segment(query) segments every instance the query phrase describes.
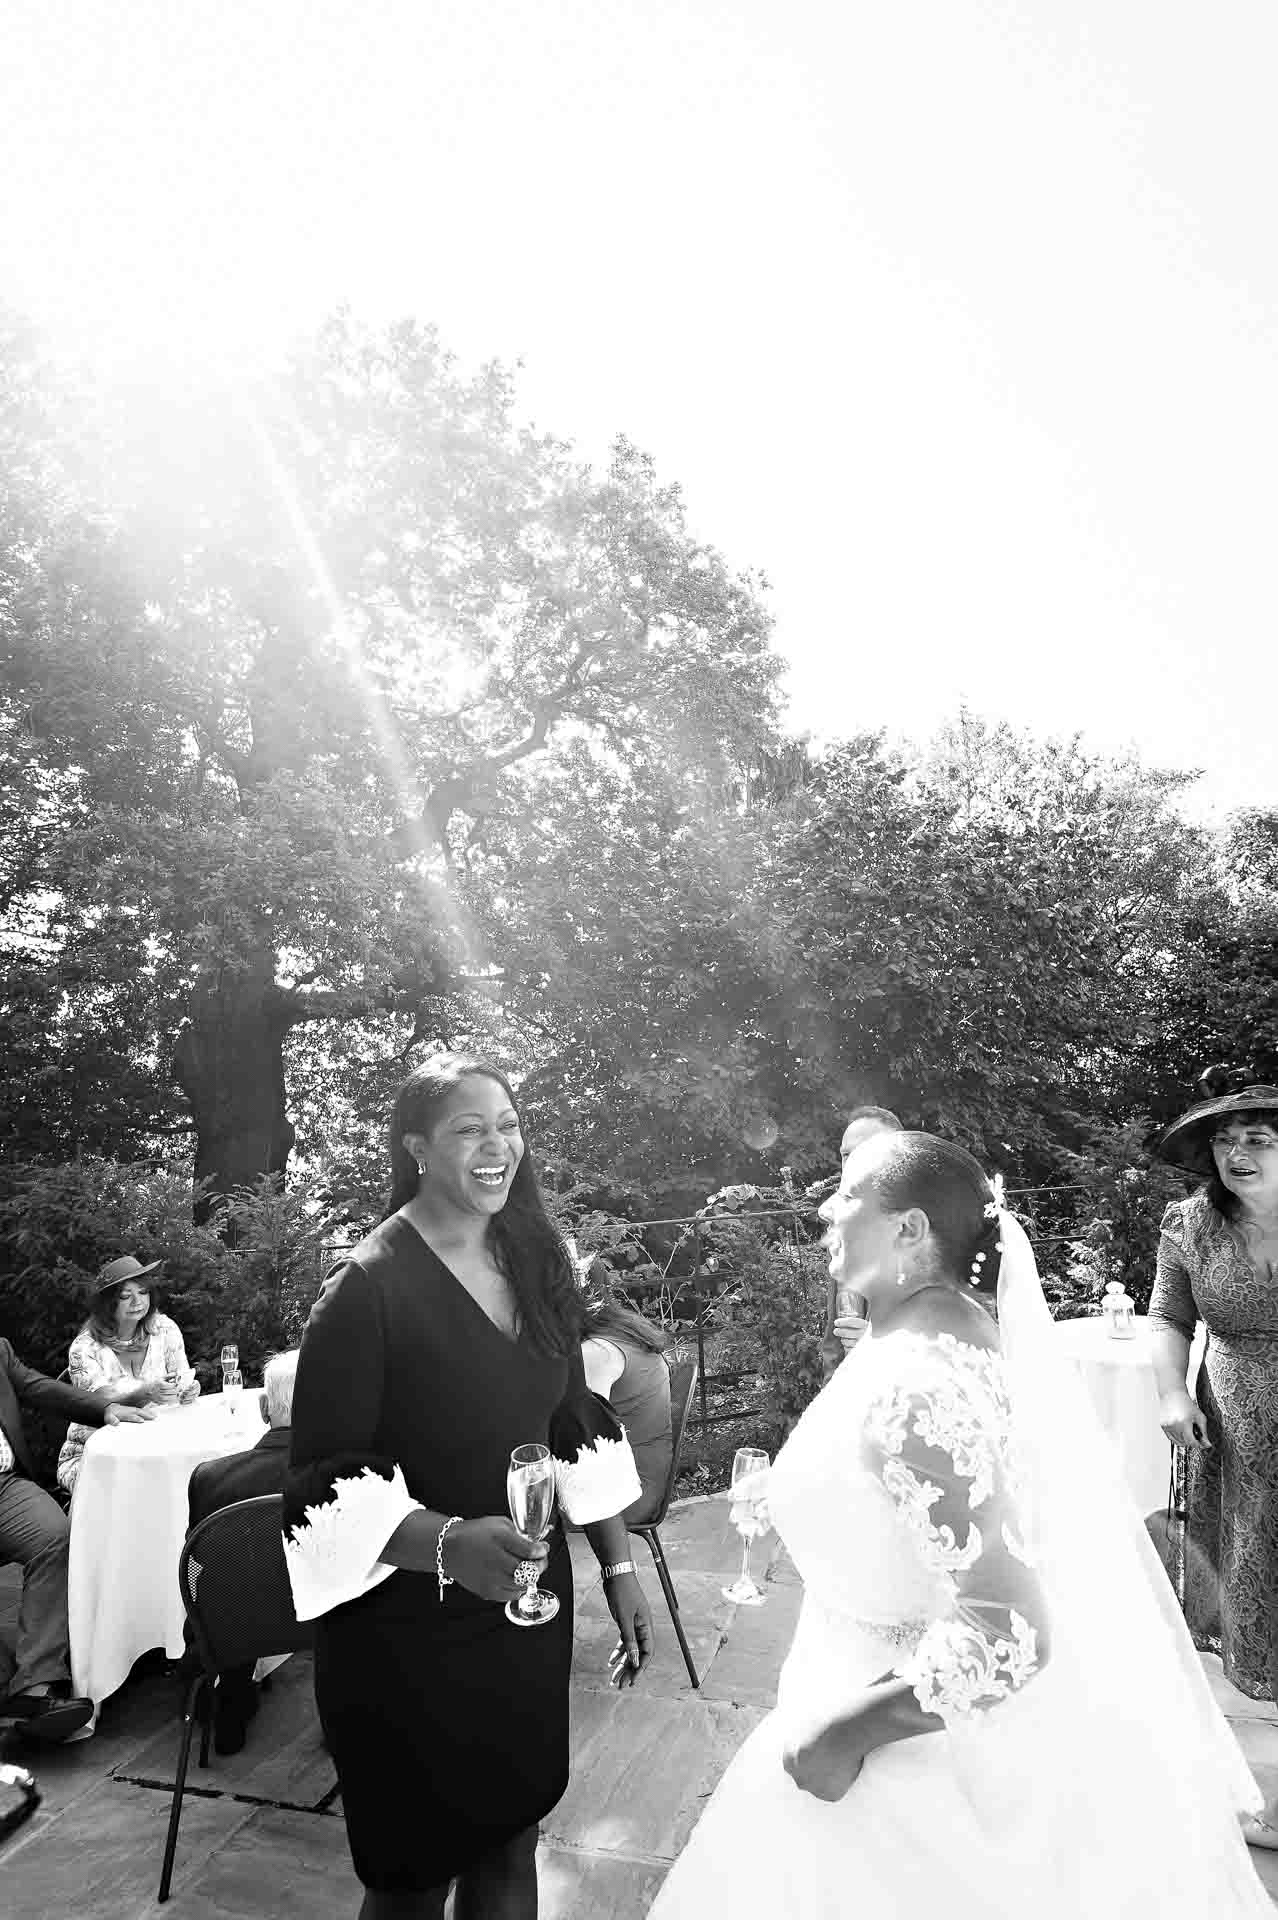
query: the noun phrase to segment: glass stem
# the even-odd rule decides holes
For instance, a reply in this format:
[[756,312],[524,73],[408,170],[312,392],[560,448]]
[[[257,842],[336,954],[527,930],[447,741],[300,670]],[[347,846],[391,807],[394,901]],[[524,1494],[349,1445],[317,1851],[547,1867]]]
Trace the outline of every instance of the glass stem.
[[743,1554],[740,1578],[740,1584],[745,1585],[749,1582],[748,1567],[752,1544],[752,1538],[751,1534],[746,1534],[743,1543]]

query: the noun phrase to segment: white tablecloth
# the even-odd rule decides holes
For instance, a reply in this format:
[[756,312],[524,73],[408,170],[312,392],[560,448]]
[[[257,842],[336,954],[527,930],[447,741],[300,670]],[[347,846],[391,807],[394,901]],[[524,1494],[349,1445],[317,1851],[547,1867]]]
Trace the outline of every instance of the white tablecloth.
[[171,1659],[182,1654],[184,1613],[177,1580],[179,1554],[187,1530],[189,1474],[198,1463],[253,1446],[263,1431],[258,1393],[245,1390],[234,1422],[220,1394],[203,1397],[187,1407],[162,1408],[153,1421],[108,1427],[92,1433],[86,1445],[72,1502],[68,1584],[72,1678],[76,1693],[99,1704],[122,1684],[139,1655],[162,1645]]
[[[1171,1455],[1171,1448],[1158,1423],[1158,1398],[1152,1364],[1151,1334],[1147,1318],[1136,1316],[1134,1338],[1117,1340],[1108,1334],[1105,1321],[1099,1316],[1056,1323],[1055,1332],[1059,1347],[1074,1362],[1085,1381],[1102,1424],[1117,1450],[1125,1477],[1143,1517],[1166,1508]],[[1195,1379],[1203,1343],[1202,1328],[1191,1352],[1189,1379]]]

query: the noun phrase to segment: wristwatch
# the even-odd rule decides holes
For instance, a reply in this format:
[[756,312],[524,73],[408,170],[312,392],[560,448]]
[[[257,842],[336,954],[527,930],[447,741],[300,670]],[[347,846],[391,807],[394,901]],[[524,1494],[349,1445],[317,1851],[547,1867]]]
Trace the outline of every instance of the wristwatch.
[[628,1559],[623,1561],[604,1566],[602,1570],[602,1579],[606,1581],[627,1574],[634,1574],[636,1570],[633,1560]]

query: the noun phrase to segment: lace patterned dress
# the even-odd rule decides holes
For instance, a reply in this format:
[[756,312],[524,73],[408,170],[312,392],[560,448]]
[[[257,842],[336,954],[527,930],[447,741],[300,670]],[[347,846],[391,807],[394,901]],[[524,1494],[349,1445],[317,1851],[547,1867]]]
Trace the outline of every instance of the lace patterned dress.
[[[158,1384],[172,1375],[184,1390],[196,1378],[188,1363],[181,1331],[168,1316],[155,1312],[140,1370],[136,1377],[139,1381]],[[70,1347],[68,1364],[72,1384],[90,1392],[126,1379],[126,1370],[114,1350],[85,1327],[77,1335]],[[74,1490],[87,1440],[94,1429],[72,1421],[59,1455],[56,1476],[59,1483],[69,1492]]]
[[[1002,1356],[947,1335],[900,1332],[863,1340],[804,1414],[773,1466],[768,1494],[772,1517],[804,1581],[804,1604],[779,1684],[777,1707],[743,1743],[659,1893],[649,1920],[773,1920],[779,1915],[828,1920],[1096,1920],[1199,1920],[1202,1878],[1182,1899],[1177,1848],[1143,1826],[1149,1796],[1140,1797],[1140,1701],[1126,1711],[1122,1769],[1135,1754],[1134,1827],[1104,1767],[1106,1723],[1084,1706],[1058,1647],[1025,1563],[1032,1559]],[[799,1789],[783,1769],[785,1750],[853,1711],[866,1688],[894,1671],[912,1681],[917,1699],[946,1725],[871,1751],[848,1793],[829,1803]],[[1229,1813],[1222,1847],[1207,1871],[1218,1918],[1270,1911]]]
[[1197,1645],[1220,1654],[1227,1679],[1250,1698],[1275,1698],[1278,1673],[1278,1285],[1257,1273],[1241,1234],[1198,1194],[1166,1208],[1149,1319],[1191,1336],[1200,1317],[1208,1328],[1208,1345],[1196,1388],[1212,1446],[1188,1451],[1183,1464],[1186,1525],[1183,1541],[1172,1540],[1172,1575],[1182,1583],[1186,1618]]

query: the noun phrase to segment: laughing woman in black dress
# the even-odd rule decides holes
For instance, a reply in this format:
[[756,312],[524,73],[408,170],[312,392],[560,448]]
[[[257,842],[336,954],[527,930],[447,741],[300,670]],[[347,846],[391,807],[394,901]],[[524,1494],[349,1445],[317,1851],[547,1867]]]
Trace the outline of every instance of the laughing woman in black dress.
[[[573,1626],[572,1566],[558,1523],[547,1546],[535,1545],[506,1518],[506,1473],[512,1448],[532,1441],[554,1445],[560,1508],[588,1532],[619,1634],[613,1680],[631,1684],[652,1651],[651,1616],[629,1559],[621,1511],[640,1491],[628,1445],[586,1392],[579,1343],[583,1312],[568,1258],[541,1204],[509,1084],[495,1068],[467,1056],[439,1055],[412,1074],[397,1100],[391,1134],[393,1183],[389,1214],[327,1281],[303,1336],[293,1408],[291,1469],[285,1503],[286,1551],[299,1618],[316,1619],[316,1695],[338,1769],[352,1858],[366,1890],[361,1917],[442,1916],[450,1885],[456,1882],[455,1920],[531,1920],[537,1909],[535,1854],[539,1821],[560,1799],[568,1780],[568,1688]],[[561,1605],[552,1623],[523,1630],[507,1621],[502,1605],[521,1592],[515,1570],[530,1560]]]

